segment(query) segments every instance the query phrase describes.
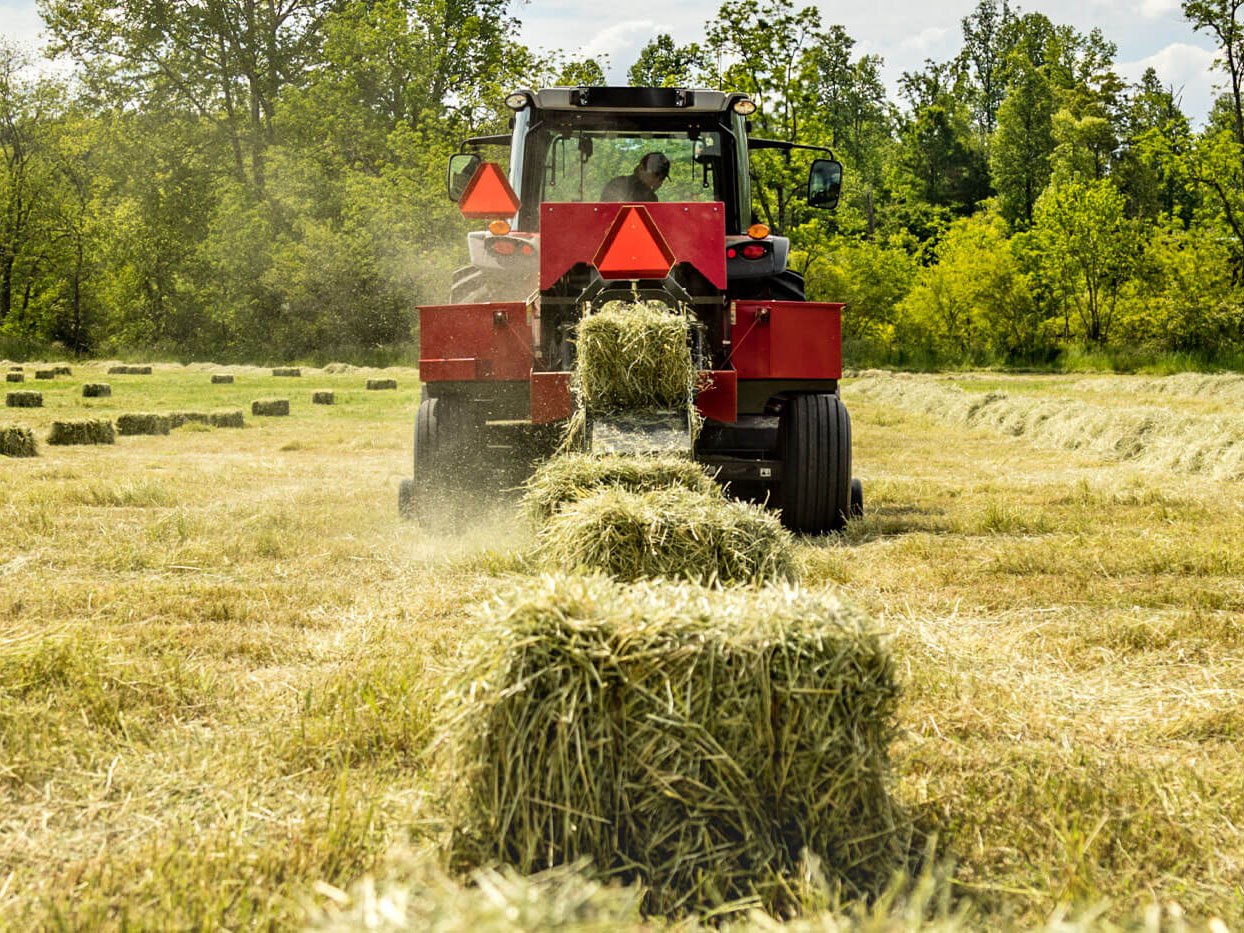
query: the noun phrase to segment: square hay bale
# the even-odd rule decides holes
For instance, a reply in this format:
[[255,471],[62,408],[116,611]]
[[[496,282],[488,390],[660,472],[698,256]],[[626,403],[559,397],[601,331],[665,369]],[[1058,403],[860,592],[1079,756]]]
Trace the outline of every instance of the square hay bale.
[[834,601],[789,588],[726,591],[663,583],[622,586],[598,577],[549,577],[523,584],[487,606],[465,669],[446,697],[436,758],[451,816],[451,861],[457,869],[502,863],[524,874],[587,859],[600,876],[647,885],[646,912],[665,916],[755,897],[774,914],[793,912],[806,851],[848,896],[877,895],[905,861],[909,825],[890,797],[889,748],[895,736],[898,690],[893,659],[865,616]]
[[42,407],[43,403],[42,395],[39,391],[21,390],[6,393],[6,407],[16,407],[31,408]]
[[55,371],[50,369],[45,370],[35,370],[35,380],[53,380],[56,375]]
[[53,367],[53,371],[56,376],[72,376],[72,368],[66,365],[58,365]]
[[210,417],[208,413],[195,411],[178,411],[169,413],[168,418],[171,428],[175,429],[183,426],[188,423],[196,423],[206,425],[210,423]]
[[684,457],[666,456],[596,455],[575,453],[555,457],[542,464],[526,482],[523,502],[524,510],[534,525],[540,526],[564,504],[577,501],[606,487],[616,487],[635,492],[642,492],[678,486],[710,495],[720,495],[720,488],[698,463]]
[[334,392],[330,390],[313,391],[312,398],[312,403],[319,405],[331,405],[335,404],[335,399]]
[[398,387],[397,380],[390,378],[385,378],[381,379],[367,379],[366,384],[366,390],[396,390]]
[[712,494],[676,486],[639,493],[610,486],[561,507],[545,522],[537,537],[537,556],[549,569],[599,571],[622,581],[661,578],[685,579],[709,585],[757,584],[797,579],[798,569],[793,538],[775,514],[753,504],[728,500],[715,490]]
[[169,416],[153,413],[128,413],[117,416],[116,423],[117,433],[123,436],[154,435],[166,435],[170,433],[171,423]]
[[22,426],[0,426],[0,456],[4,456],[16,458],[23,457],[38,457],[38,449],[36,440],[31,430]]
[[575,390],[587,410],[593,412],[611,412],[662,409],[687,410],[698,378],[689,348],[689,327],[686,317],[659,303],[607,302],[599,312],[582,318],[577,327]]
[[89,419],[72,421],[53,421],[47,443],[54,445],[72,445],[111,444],[116,443],[112,421],[105,419]]
[[211,374],[211,384],[233,384],[236,378],[231,374],[218,374]]
[[290,412],[289,399],[267,398],[252,401],[251,409],[253,416],[288,416]]
[[272,376],[277,377],[301,377],[301,368],[287,367],[272,368]]
[[88,398],[98,398],[111,397],[111,388],[109,384],[99,383],[85,383],[82,387],[82,396]]
[[150,375],[153,368],[149,365],[114,365],[107,370],[107,374],[136,375]]
[[21,383],[25,381],[24,373],[19,371],[11,371],[6,373],[6,382],[13,383]]
[[225,428],[242,428],[245,424],[243,411],[239,409],[222,411],[209,413],[209,423],[212,427]]
[[10,365],[8,369],[11,372],[15,371],[19,372],[23,371],[23,365]]

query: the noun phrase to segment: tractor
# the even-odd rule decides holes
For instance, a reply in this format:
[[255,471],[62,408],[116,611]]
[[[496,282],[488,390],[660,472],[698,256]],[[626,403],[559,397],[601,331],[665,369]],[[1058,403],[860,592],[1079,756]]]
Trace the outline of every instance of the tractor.
[[[790,243],[753,217],[749,155],[757,150],[813,150],[805,195],[809,207],[833,210],[839,198],[843,168],[828,149],[748,135],[756,104],[745,94],[698,89],[584,86],[514,91],[504,102],[513,112],[511,134],[468,138],[448,163],[448,192],[465,216],[488,224],[468,234],[470,264],[455,273],[448,304],[419,307],[421,400],[414,429],[414,478],[402,482],[399,505],[403,512],[432,516],[461,502],[471,487],[505,485],[499,471],[517,466],[520,473],[551,451],[574,410],[575,327],[582,315],[610,300],[660,302],[689,316],[691,349],[701,376],[693,403],[702,419],[698,433],[661,425],[620,446],[605,424],[583,435],[590,450],[683,447],[735,495],[780,508],[783,523],[793,531],[816,534],[836,530],[862,511],[862,487],[851,475],[851,422],[839,395],[842,304],[806,301],[803,277],[788,267]],[[639,201],[603,200],[622,177],[646,167],[667,170],[656,190],[624,186]],[[508,148],[508,171],[483,156],[489,148]]]

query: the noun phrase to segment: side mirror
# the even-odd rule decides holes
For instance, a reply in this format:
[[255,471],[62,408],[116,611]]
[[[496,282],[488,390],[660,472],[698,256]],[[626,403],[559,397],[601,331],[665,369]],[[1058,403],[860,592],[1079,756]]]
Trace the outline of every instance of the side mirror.
[[449,200],[456,202],[460,200],[468,184],[481,163],[480,156],[473,154],[460,153],[452,156],[449,161],[447,185]]
[[808,206],[832,210],[837,207],[840,195],[843,167],[837,160],[817,159],[812,162],[809,173],[807,200]]

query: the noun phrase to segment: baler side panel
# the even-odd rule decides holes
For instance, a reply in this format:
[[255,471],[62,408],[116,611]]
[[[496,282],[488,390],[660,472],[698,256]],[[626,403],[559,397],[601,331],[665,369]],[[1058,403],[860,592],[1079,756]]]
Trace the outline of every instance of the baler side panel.
[[420,377],[423,382],[446,381],[518,381],[529,379],[532,366],[532,330],[527,320],[526,305],[520,302],[504,302],[420,307]]
[[841,313],[844,305],[837,303],[770,301],[738,301],[733,306],[731,332],[733,342],[731,360],[739,379],[841,379]]

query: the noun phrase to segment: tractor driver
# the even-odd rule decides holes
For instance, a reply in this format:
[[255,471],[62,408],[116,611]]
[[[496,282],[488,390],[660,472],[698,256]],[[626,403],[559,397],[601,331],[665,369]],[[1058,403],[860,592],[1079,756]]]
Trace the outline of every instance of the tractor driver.
[[615,177],[606,184],[601,196],[601,202],[654,202],[658,200],[656,192],[668,176],[670,171],[670,161],[662,152],[651,152],[644,155],[632,173]]

